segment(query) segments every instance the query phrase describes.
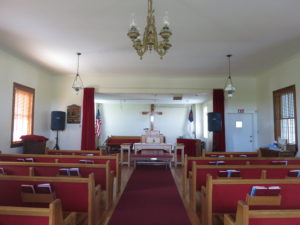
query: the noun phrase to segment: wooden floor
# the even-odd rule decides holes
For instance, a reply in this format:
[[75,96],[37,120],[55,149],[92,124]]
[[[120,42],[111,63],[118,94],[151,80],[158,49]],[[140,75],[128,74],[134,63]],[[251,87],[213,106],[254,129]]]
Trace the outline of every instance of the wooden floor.
[[[182,195],[182,170],[181,166],[176,168],[172,167],[171,171],[175,181],[181,197],[183,200],[184,205],[186,209],[192,225],[200,225],[200,222],[198,216],[189,209],[188,194],[184,198]],[[114,201],[113,205],[110,210],[106,212],[100,225],[107,225],[110,218],[116,206],[117,205],[121,195],[122,194],[131,175],[133,171],[133,167],[128,168],[127,166],[123,166],[122,169],[122,174],[121,193],[116,196],[114,196]]]

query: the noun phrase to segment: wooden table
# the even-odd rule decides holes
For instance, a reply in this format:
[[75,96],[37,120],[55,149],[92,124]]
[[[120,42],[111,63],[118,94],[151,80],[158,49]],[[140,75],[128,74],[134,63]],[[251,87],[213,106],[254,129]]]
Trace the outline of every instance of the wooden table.
[[[119,146],[121,147],[120,150],[120,160],[122,165],[127,164],[129,168],[130,164],[130,157],[131,147],[131,143],[123,143]],[[127,161],[124,161],[124,151],[127,151],[128,153]]]
[[172,154],[173,146],[172,144],[164,143],[134,143],[133,146],[134,152],[136,155],[139,151],[144,150],[162,150],[166,151],[170,154]]

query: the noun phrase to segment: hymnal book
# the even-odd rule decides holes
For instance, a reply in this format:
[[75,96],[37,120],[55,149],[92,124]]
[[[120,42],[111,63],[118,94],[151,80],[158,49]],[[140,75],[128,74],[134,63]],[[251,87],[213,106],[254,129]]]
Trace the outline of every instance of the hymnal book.
[[80,163],[87,164],[94,164],[94,160],[79,160]]
[[267,196],[278,196],[280,194],[281,188],[278,186],[270,186],[269,188],[268,186]]
[[288,177],[298,177],[299,179],[300,175],[300,170],[290,170],[288,173]]
[[264,196],[267,189],[267,187],[263,186],[253,186],[251,190],[250,196]]
[[225,165],[225,162],[223,161],[212,161],[207,163],[210,165]]
[[227,177],[240,177],[240,171],[236,170],[227,170],[227,174],[228,172]]
[[248,156],[244,154],[240,154],[242,155],[239,155],[239,157],[248,157]]
[[25,162],[25,159],[23,158],[17,158],[16,160],[20,162]]
[[218,171],[218,177],[227,177],[227,171],[225,170],[220,170],[222,171]]
[[59,175],[66,176],[70,176],[70,172],[68,168],[60,168],[59,171]]
[[88,154],[80,154],[83,156],[93,156],[95,155],[90,153]]
[[225,156],[223,155],[219,155],[218,158],[225,158]]
[[224,170],[222,171],[218,171],[218,176],[221,177],[240,177],[240,171],[236,170]]
[[34,162],[34,159],[32,158],[25,158],[25,162]]
[[253,186],[251,190],[250,196],[278,196],[280,193],[281,188],[278,186],[272,186],[268,187],[262,186]]
[[0,168],[0,175],[5,175],[6,173],[4,169],[5,168]]
[[47,194],[52,193],[52,189],[50,184],[48,183],[44,183],[46,184],[40,184],[36,185],[36,192],[39,193]]
[[36,193],[34,186],[35,185],[27,184],[21,184],[21,191],[25,193]]
[[283,160],[281,161],[272,161],[271,164],[278,165],[288,165],[288,161],[287,160]]
[[69,171],[69,176],[80,176],[79,168],[70,168]]

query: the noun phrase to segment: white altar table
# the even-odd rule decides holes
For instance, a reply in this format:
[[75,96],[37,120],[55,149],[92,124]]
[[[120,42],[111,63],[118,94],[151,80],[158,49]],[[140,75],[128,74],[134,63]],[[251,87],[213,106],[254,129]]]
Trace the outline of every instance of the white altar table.
[[173,145],[172,144],[164,143],[134,143],[133,146],[134,152],[136,155],[138,151],[149,149],[152,150],[164,150],[168,152],[170,154],[172,154]]

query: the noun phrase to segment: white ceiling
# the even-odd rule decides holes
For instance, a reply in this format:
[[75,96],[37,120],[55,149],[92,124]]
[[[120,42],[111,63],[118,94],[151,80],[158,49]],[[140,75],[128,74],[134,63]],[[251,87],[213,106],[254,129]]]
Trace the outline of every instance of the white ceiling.
[[157,26],[160,30],[164,13],[168,10],[173,35],[170,40],[173,46],[162,61],[155,53],[145,55],[142,62],[131,47],[131,42],[126,34],[131,20],[130,14],[135,12],[137,25],[142,29],[145,25],[147,6],[146,0],[33,0],[0,0],[0,46],[52,70],[64,74],[73,74],[76,70],[76,51],[83,52],[80,62],[80,73],[98,76],[104,75],[125,74],[144,76],[155,74],[161,74],[165,76],[180,76],[184,75],[197,76],[224,75],[227,71],[227,63],[226,54],[233,53],[232,64],[232,74],[239,76],[252,75],[273,65],[296,53],[300,50],[300,0],[294,0],[153,0]]

